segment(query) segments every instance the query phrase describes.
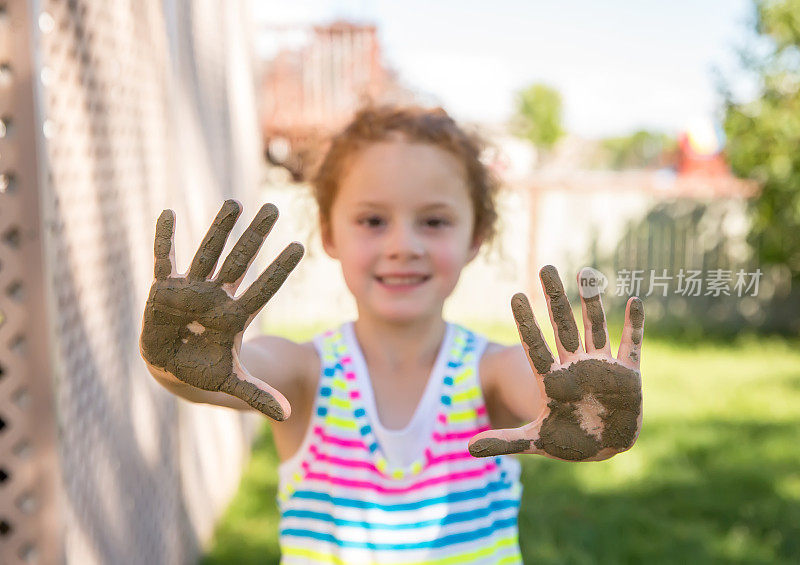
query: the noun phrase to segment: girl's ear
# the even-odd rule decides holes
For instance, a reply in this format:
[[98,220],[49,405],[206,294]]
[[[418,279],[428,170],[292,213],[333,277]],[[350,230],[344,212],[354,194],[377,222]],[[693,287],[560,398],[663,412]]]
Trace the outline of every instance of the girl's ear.
[[468,253],[466,264],[469,264],[477,255],[483,243],[485,238],[481,235],[476,235],[473,239],[470,247]]
[[333,241],[331,226],[329,221],[321,219],[320,222],[322,246],[327,255],[334,259],[338,259],[337,251]]

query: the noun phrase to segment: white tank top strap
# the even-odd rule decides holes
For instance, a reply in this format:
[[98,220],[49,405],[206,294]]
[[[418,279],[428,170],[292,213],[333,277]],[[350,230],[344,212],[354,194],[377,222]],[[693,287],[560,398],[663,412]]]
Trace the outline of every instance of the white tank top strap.
[[346,345],[351,353],[356,370],[356,382],[372,424],[373,430],[387,460],[394,466],[408,466],[422,454],[430,438],[435,422],[435,418],[440,400],[444,366],[447,360],[447,354],[451,347],[453,332],[453,325],[448,323],[435,361],[422,396],[408,424],[402,429],[388,429],[380,421],[371,380],[363,354],[355,336],[352,322],[344,325],[342,331]]

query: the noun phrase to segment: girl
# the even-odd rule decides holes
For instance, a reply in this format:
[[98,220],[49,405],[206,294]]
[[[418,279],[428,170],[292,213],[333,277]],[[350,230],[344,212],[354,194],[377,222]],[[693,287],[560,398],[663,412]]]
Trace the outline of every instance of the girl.
[[384,107],[363,109],[346,129],[334,138],[314,182],[324,250],[340,262],[344,278],[357,303],[358,318],[300,345],[276,336],[261,336],[242,345],[242,332],[302,258],[303,246],[292,242],[246,291],[234,299],[239,284],[278,215],[274,205],[263,206],[214,277],[210,277],[241,208],[234,200],[225,202],[184,276],[176,273],[173,252],[174,213],[166,209],[157,221],[155,244],[155,278],[144,314],[141,351],[153,376],[172,392],[192,401],[257,410],[270,417],[279,457],[280,542],[284,563],[521,563],[516,522],[521,492],[519,462],[502,454],[527,453],[574,461],[601,460],[632,447],[641,426],[641,383],[638,369],[644,316],[639,299],[629,300],[618,358],[612,357],[600,296],[581,299],[587,344],[583,346],[557,270],[548,265],[540,273],[556,337],[559,361],[548,351],[525,295],[517,294],[511,301],[522,344],[504,347],[442,318],[443,303],[454,289],[462,269],[495,232],[494,182],[480,161],[478,141],[460,129],[442,109]]

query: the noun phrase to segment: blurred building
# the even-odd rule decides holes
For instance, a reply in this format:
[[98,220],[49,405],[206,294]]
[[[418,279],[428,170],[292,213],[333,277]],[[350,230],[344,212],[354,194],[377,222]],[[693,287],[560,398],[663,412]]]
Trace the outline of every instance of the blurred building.
[[271,59],[263,62],[260,97],[261,107],[261,127],[268,161],[288,169],[296,180],[304,178],[327,137],[348,122],[356,109],[366,103],[407,103],[414,99],[413,94],[401,85],[396,75],[385,62],[375,26],[339,21],[328,25],[304,26],[271,26],[260,31],[271,36],[279,50]]

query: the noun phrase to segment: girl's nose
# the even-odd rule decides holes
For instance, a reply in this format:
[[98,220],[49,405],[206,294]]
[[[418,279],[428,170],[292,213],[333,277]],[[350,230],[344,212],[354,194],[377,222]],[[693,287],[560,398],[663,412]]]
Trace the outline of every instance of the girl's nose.
[[424,248],[422,241],[413,225],[408,225],[398,222],[391,229],[386,242],[386,255],[391,258],[418,257],[424,253]]

